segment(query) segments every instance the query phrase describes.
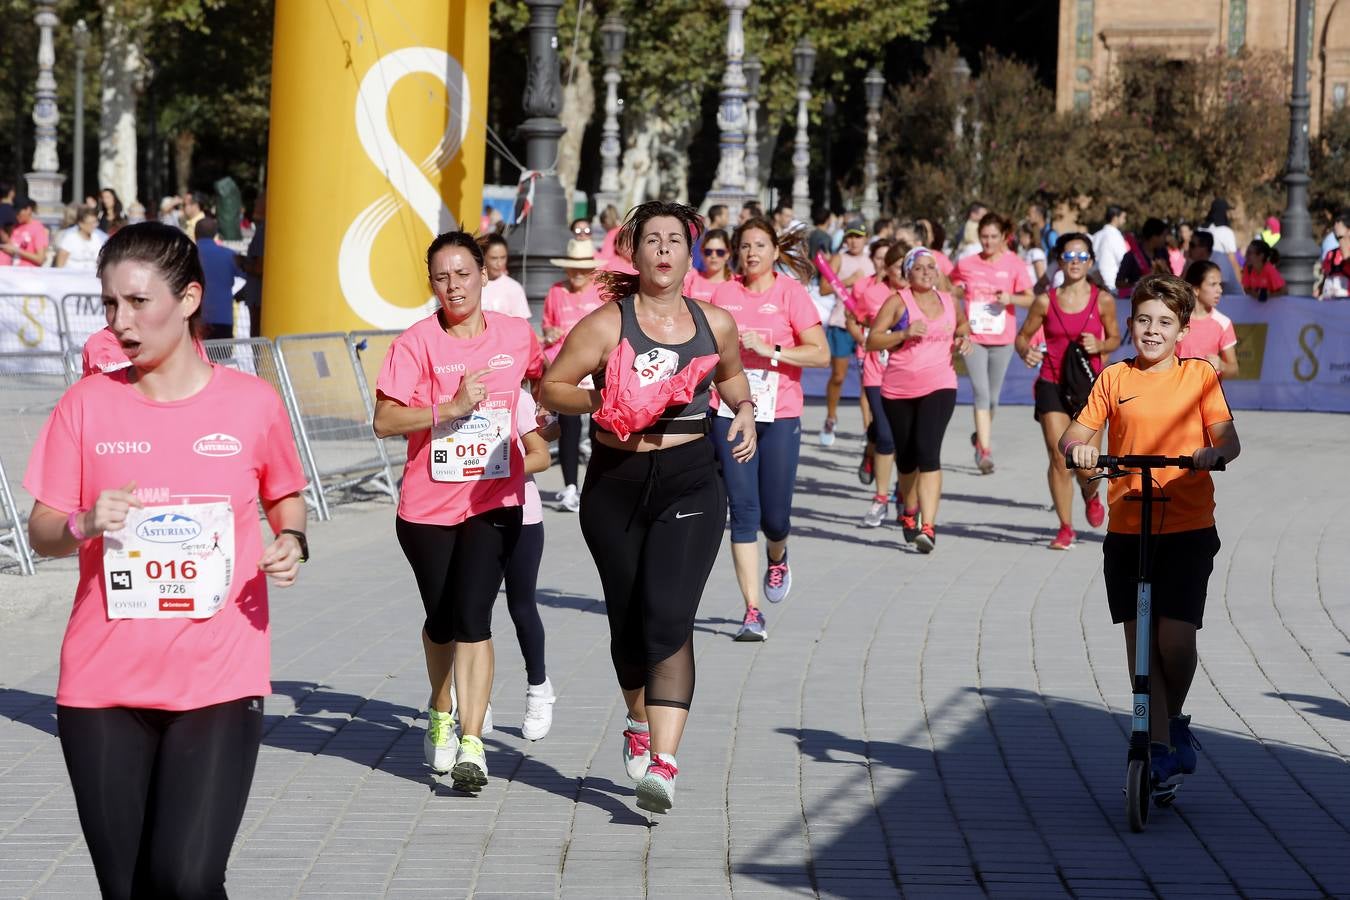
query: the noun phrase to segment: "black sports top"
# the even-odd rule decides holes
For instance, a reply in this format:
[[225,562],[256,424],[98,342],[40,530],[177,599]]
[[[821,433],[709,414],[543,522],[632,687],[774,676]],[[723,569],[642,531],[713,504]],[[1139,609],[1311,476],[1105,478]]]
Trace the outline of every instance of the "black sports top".
[[[685,297],[684,301],[695,324],[695,334],[688,341],[678,344],[666,344],[655,341],[645,334],[637,321],[632,294],[617,301],[621,312],[621,340],[626,339],[638,358],[658,347],[676,353],[679,361],[672,375],[687,367],[691,360],[703,356],[718,355],[719,351],[710,326],[703,311],[695,301]],[[689,403],[676,407],[668,407],[652,425],[638,433],[647,434],[674,434],[705,433],[708,428],[707,418],[710,390],[715,375],[711,371],[698,385],[696,394]],[[604,389],[604,369],[594,374],[597,389]]]

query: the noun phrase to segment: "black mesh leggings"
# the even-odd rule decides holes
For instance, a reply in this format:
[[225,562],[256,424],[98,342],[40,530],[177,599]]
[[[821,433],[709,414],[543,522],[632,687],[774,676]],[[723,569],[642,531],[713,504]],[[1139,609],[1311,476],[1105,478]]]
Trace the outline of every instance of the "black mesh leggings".
[[695,682],[692,630],[701,596],[722,541],[727,507],[725,488],[710,441],[703,438],[673,448],[642,453],[616,450],[595,441],[584,486],[580,517],[581,529],[601,577],[611,635],[611,655],[620,687],[625,690],[645,689],[645,704],[689,709]]
[[254,696],[183,712],[148,709],[58,707],[58,730],[80,820],[103,898],[113,900],[136,897],[225,898],[226,863],[241,821],[253,777],[262,731],[262,700]]

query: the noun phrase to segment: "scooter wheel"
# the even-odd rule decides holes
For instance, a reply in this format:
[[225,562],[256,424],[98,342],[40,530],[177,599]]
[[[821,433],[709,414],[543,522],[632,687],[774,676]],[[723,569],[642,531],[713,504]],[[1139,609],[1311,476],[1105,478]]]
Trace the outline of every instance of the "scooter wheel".
[[1126,788],[1126,807],[1127,817],[1131,831],[1137,833],[1142,832],[1147,824],[1150,806],[1151,792],[1151,776],[1149,763],[1145,760],[1131,760],[1128,762]]

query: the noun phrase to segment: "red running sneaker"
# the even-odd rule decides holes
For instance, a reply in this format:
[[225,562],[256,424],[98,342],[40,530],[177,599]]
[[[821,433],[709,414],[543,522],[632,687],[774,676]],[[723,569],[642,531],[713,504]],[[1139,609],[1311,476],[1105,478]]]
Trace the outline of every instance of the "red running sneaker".
[[1100,528],[1106,519],[1106,511],[1102,503],[1098,494],[1094,493],[1087,501],[1086,506],[1086,517],[1089,525],[1094,528]]
[[1056,537],[1049,543],[1049,548],[1053,550],[1068,550],[1073,545],[1076,536],[1074,531],[1070,525],[1062,523]]

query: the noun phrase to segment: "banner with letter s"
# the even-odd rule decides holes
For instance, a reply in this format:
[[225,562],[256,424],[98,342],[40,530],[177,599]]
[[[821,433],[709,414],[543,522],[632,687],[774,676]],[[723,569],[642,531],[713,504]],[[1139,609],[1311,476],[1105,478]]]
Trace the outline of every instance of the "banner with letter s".
[[270,336],[368,328],[401,329],[424,317],[433,304],[425,267],[425,249],[435,235],[464,224],[473,232],[480,218],[484,166],[489,37],[489,0],[431,3],[420,0],[382,0],[369,4],[277,3],[275,17],[263,310],[264,332]]

